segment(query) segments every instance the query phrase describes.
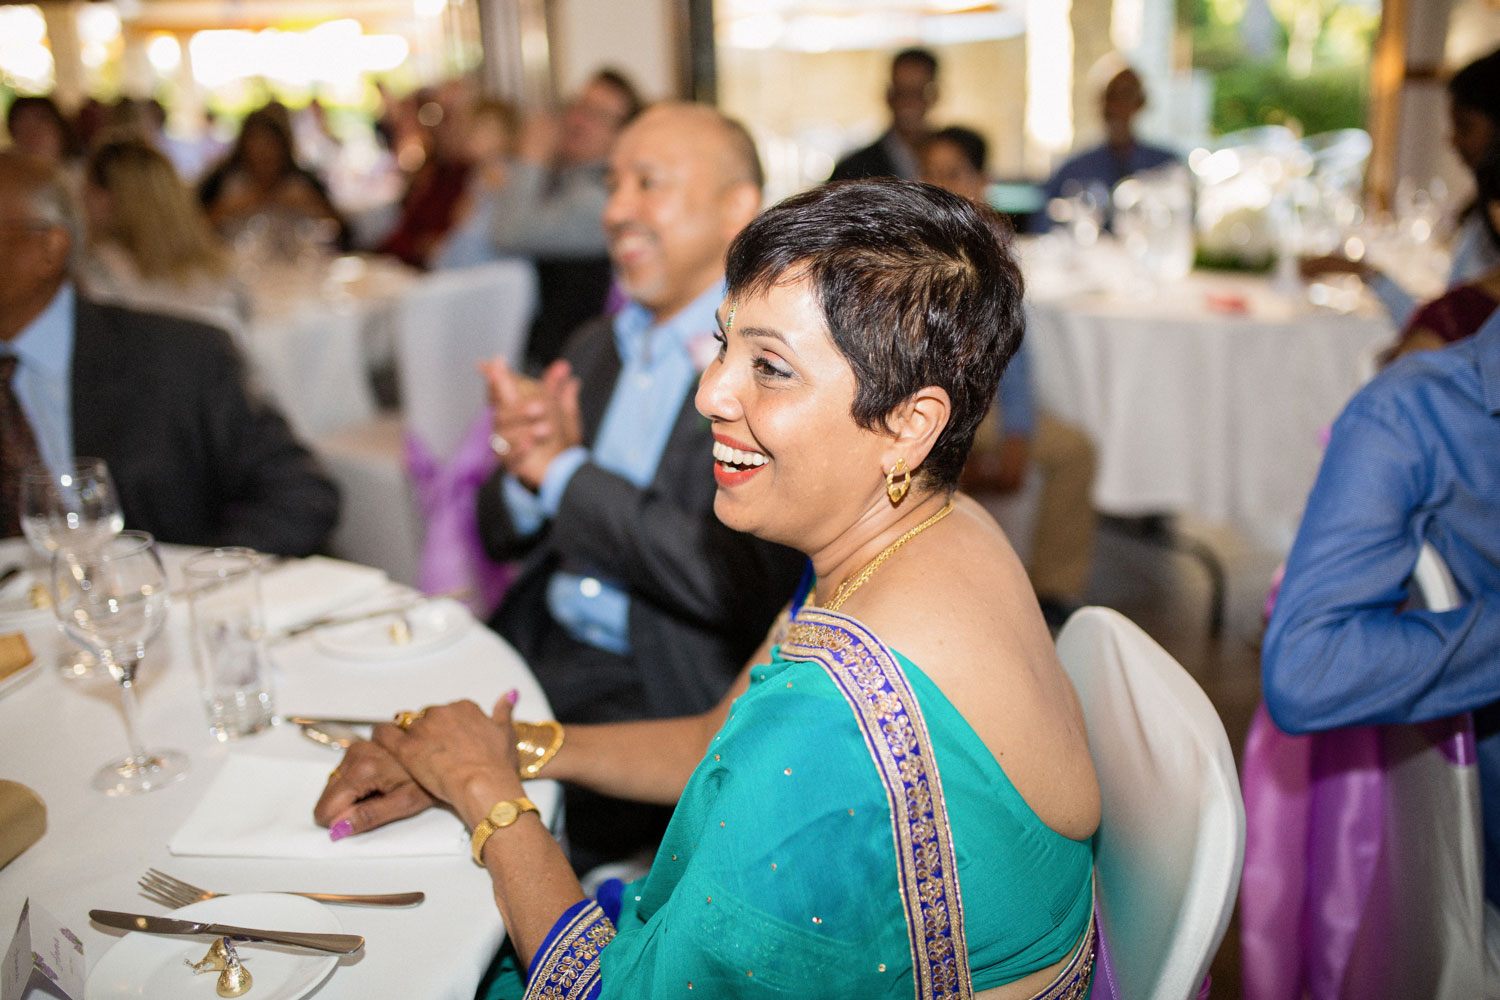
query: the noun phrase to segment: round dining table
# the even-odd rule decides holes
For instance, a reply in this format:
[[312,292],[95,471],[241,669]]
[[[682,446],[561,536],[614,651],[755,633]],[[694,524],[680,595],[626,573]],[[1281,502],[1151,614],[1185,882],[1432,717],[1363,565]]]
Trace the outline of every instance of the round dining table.
[[[89,970],[122,939],[122,932],[91,922],[93,908],[165,915],[170,911],[140,894],[136,881],[152,867],[212,890],[235,892],[286,890],[350,893],[424,892],[425,901],[408,907],[330,906],[343,931],[365,937],[363,950],[340,957],[331,975],[307,995],[322,998],[420,997],[470,1000],[504,933],[487,875],[469,859],[464,831],[454,821],[455,850],[431,856],[320,858],[173,855],[167,848],[231,762],[242,755],[335,767],[341,753],[304,737],[299,726],[285,722],[238,740],[217,743],[209,730],[192,659],[187,600],[179,597],[181,559],[190,551],[168,547],[163,551],[174,596],[165,628],[148,649],[137,682],[144,744],[186,751],[192,764],[184,780],[143,794],[112,798],[90,789],[90,774],[106,760],[122,756],[127,746],[118,686],[110,679],[65,680],[54,667],[62,640],[55,622],[45,615],[0,616],[0,633],[22,630],[36,655],[35,664],[0,684],[0,776],[33,789],[46,806],[46,833],[0,871],[0,941],[9,942],[25,900],[43,908],[80,938]],[[518,718],[550,718],[549,704],[533,676],[512,648],[481,624],[468,618],[440,647],[366,661],[326,653],[316,630],[272,644],[278,716],[390,718],[400,710],[468,698],[487,708],[512,687],[519,691]],[[555,782],[535,781],[526,786],[548,824],[556,828],[559,796]],[[0,541],[0,566],[30,558],[18,540]],[[295,824],[305,814],[308,836],[314,831],[311,799],[287,804]],[[390,583],[359,607],[415,594]],[[275,602],[275,571],[263,576],[266,605]],[[183,995],[212,995],[211,976],[205,981]]]
[[1312,305],[1301,286],[1267,276],[1199,271],[1177,280],[1151,284],[1132,277],[1130,261],[1103,244],[1072,264],[1032,243],[1023,254],[1028,284],[1028,332],[1039,404],[1088,433],[1098,452],[1093,498],[1099,511],[1123,517],[1189,514],[1205,522],[1231,526],[1255,544],[1281,555],[1288,551],[1321,459],[1324,432],[1375,366],[1374,355],[1396,337],[1391,321],[1369,301],[1346,313]]

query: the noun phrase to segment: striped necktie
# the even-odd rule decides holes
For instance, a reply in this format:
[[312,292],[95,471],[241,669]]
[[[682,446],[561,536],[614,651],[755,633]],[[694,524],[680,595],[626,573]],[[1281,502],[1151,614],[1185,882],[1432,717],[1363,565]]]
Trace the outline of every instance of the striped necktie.
[[27,470],[40,467],[42,463],[34,434],[13,387],[13,380],[18,364],[17,356],[0,354],[0,538],[20,535],[20,490],[22,477]]

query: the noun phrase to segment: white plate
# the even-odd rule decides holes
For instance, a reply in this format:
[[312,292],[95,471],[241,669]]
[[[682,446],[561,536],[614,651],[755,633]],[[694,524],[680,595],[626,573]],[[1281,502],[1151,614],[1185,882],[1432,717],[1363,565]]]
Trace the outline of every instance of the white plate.
[[[87,1000],[110,1000],[114,998],[216,998],[216,973],[196,974],[186,966],[204,958],[213,939],[209,936],[165,935],[129,932],[102,956],[88,975],[85,991]],[[173,910],[170,917],[268,929],[333,933],[344,932],[339,920],[325,905],[303,897],[273,893],[227,895]],[[251,1000],[296,1000],[315,990],[339,963],[336,955],[261,942],[237,942],[235,948],[252,977]]]
[[17,577],[8,582],[0,592],[0,632],[8,632],[36,627],[55,620],[50,605],[38,608],[33,606],[30,600],[30,589],[37,579],[30,570],[23,570]]
[[405,659],[441,648],[458,639],[476,622],[463,605],[449,599],[433,599],[403,613],[409,634],[409,641],[397,642],[392,627],[398,627],[403,615],[392,614],[339,626],[322,628],[313,633],[315,645],[323,652],[336,657],[363,661]]

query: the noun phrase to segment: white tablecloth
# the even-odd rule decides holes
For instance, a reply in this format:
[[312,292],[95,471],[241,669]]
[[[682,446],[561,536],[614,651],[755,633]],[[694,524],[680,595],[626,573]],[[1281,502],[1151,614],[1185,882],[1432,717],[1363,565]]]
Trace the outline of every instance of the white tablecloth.
[[1090,433],[1099,452],[1093,499],[1100,510],[1110,514],[1191,513],[1207,521],[1230,524],[1259,544],[1280,552],[1288,550],[1321,458],[1321,436],[1362,381],[1374,352],[1395,338],[1390,322],[1380,314],[1338,314],[1277,293],[1270,280],[1244,276],[1195,274],[1149,298],[1087,291],[1069,293],[1057,281],[1034,282],[1029,332],[1040,404]]
[[[0,697],[0,777],[21,782],[40,794],[48,810],[45,836],[0,872],[0,942],[8,943],[23,902],[29,896],[81,936],[90,970],[121,933],[93,926],[86,914],[91,907],[159,914],[166,911],[137,893],[136,880],[151,866],[212,890],[297,889],[337,892],[424,891],[427,900],[415,908],[334,907],[345,930],[367,938],[363,951],[340,959],[339,966],[313,995],[319,998],[423,997],[469,1000],[504,934],[487,876],[466,857],[389,859],[336,862],[173,857],[166,842],[190,814],[230,752],[317,760],[333,768],[339,753],[305,739],[289,724],[227,745],[213,742],[200,704],[186,634],[186,601],[173,605],[166,633],[153,644],[139,677],[142,735],[148,746],[188,751],[193,767],[185,779],[158,791],[120,798],[105,797],[88,786],[95,768],[127,751],[118,690],[112,681],[65,683],[52,670],[58,634],[46,622],[26,632],[43,665],[36,677]],[[470,697],[486,708],[512,686],[520,690],[519,717],[550,718],[546,697],[511,647],[478,624],[454,643],[411,660],[366,664],[330,659],[306,637],[273,647],[279,672],[278,709],[284,714],[390,717],[397,710]],[[526,789],[550,824],[557,813],[557,786],[550,782],[531,782]],[[20,550],[15,542],[2,542],[0,563],[9,563]]]

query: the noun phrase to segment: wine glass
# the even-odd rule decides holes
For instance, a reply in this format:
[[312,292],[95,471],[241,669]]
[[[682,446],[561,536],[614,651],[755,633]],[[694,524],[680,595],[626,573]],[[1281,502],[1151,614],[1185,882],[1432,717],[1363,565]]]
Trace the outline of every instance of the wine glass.
[[94,775],[92,787],[111,795],[129,795],[158,788],[182,778],[190,766],[186,755],[176,750],[145,750],[138,734],[138,707],[134,686],[136,670],[150,640],[161,630],[169,603],[166,576],[152,535],[129,530],[86,549],[60,548],[54,557],[52,571],[53,609],[71,638],[89,647],[120,685],[130,756],[109,762]]
[[[29,470],[23,477],[20,487],[21,521],[22,531],[36,552],[49,560],[61,549],[87,550],[117,535],[123,529],[123,516],[115,486],[105,461],[95,458],[78,457],[59,474],[41,468]],[[85,650],[63,650],[58,659],[58,670],[65,678],[80,679],[94,676],[95,659]]]

